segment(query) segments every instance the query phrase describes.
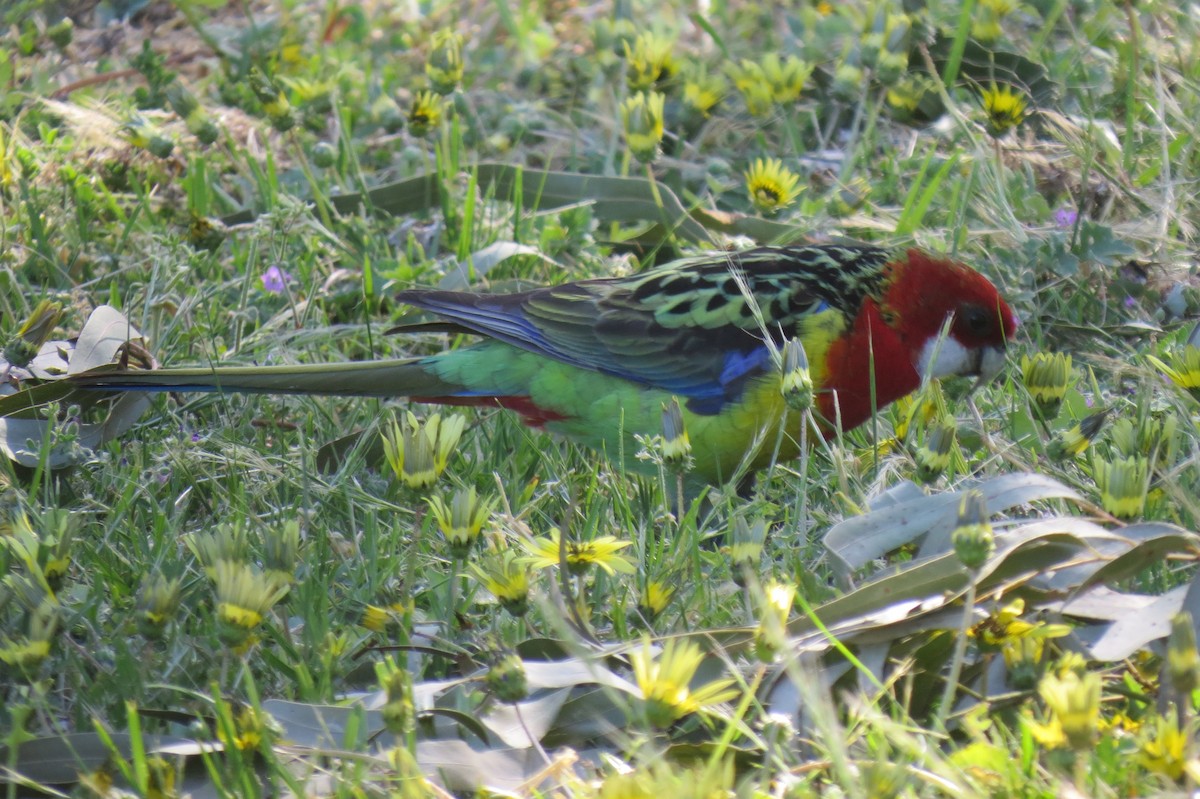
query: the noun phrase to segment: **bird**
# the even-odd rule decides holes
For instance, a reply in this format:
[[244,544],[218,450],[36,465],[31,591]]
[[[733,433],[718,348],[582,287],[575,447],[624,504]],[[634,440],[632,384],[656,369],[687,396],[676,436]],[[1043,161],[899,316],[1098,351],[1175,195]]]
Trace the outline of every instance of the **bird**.
[[398,292],[397,299],[432,317],[398,327],[399,332],[469,334],[483,340],[424,357],[334,364],[100,370],[72,377],[82,387],[110,390],[204,391],[405,397],[417,403],[508,409],[530,424],[580,443],[637,471],[634,455],[662,428],[663,408],[677,401],[692,448],[692,479],[718,485],[800,453],[804,415],[790,409],[781,392],[780,350],[789,339],[802,343],[815,389],[813,407],[819,430],[827,436],[862,425],[876,411],[920,388],[923,379],[960,375],[991,379],[1002,369],[1007,344],[1018,327],[1017,317],[991,281],[964,263],[916,249],[816,244],[763,247],[689,257],[631,275],[585,279],[511,293],[417,289]]

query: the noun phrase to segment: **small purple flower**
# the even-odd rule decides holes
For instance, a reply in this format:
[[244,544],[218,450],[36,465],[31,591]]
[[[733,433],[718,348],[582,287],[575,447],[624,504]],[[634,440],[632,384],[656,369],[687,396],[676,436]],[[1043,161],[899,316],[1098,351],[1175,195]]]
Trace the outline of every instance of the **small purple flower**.
[[1127,308],[1132,308],[1136,306],[1137,302],[1136,298],[1132,296],[1127,295],[1124,300],[1124,306]]
[[272,264],[262,275],[262,281],[264,290],[270,293],[277,294],[283,293],[287,285],[292,279],[292,275],[277,264]]
[[1054,212],[1054,222],[1057,227],[1065,229],[1074,227],[1077,220],[1077,211],[1071,208],[1063,207]]

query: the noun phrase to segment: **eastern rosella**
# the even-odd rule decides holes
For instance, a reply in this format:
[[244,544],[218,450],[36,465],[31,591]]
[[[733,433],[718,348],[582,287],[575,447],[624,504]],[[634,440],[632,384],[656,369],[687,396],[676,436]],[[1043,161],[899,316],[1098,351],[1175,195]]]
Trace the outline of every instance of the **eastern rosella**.
[[855,428],[877,410],[917,389],[923,376],[994,375],[1003,363],[1005,344],[1017,327],[1015,316],[991,282],[963,264],[912,249],[900,253],[870,246],[776,246],[686,259],[630,276],[584,280],[505,295],[420,289],[399,293],[399,300],[431,313],[440,320],[406,326],[408,332],[464,333],[485,337],[480,343],[421,358],[328,365],[200,368],[96,373],[77,377],[88,386],[115,389],[254,392],[403,397],[426,403],[507,408],[528,422],[614,456],[639,452],[634,436],[658,433],[664,404],[677,397],[692,444],[696,476],[709,481],[726,481],[743,465],[753,469],[798,454],[802,416],[785,405],[776,353],[785,340],[798,337],[806,351],[816,389],[815,409],[825,431]]

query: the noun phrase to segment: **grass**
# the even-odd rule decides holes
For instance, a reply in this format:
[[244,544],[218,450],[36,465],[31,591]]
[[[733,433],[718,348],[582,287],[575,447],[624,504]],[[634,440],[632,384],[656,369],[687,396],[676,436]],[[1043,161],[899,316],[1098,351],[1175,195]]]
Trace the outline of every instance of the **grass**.
[[[1200,61],[1194,19],[1168,4],[940,2],[906,16],[900,3],[805,4],[798,8],[535,4],[103,3],[91,12],[28,0],[0,17],[0,320],[13,390],[37,384],[25,367],[37,344],[78,336],[94,306],[108,303],[144,335],[160,364],[342,362],[435,353],[458,339],[386,334],[406,313],[395,292],[444,282],[496,290],[631,272],[698,249],[846,238],[949,252],[991,277],[1023,319],[1005,375],[968,399],[965,384],[935,385],[793,461],[773,463],[747,491],[716,485],[698,500],[660,440],[645,440],[646,477],[495,411],[441,411],[466,423],[435,483],[414,488],[386,463],[377,436],[407,409],[381,400],[190,394],[158,398],[119,435],[85,447],[101,408],[68,394],[31,428],[5,421],[0,533],[0,750],[7,797],[50,789],[106,795],[472,795],[479,785],[523,796],[935,796],[1182,795],[1196,787],[1195,633],[1189,616],[1200,511],[1200,435],[1187,339],[1200,306],[1194,262]],[[960,492],[980,490],[995,534],[957,522]],[[985,548],[970,570],[956,552]]]

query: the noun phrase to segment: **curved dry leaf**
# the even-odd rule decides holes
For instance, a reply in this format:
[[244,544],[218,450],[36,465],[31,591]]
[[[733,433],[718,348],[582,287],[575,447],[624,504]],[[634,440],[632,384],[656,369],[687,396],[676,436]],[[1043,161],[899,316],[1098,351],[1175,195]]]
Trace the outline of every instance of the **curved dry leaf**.
[[[956,523],[958,506],[964,490],[921,496],[897,502],[890,499],[869,513],[843,520],[828,531],[822,540],[843,575],[847,575],[890,552],[924,537],[919,553],[921,557],[937,556],[950,550],[950,535]],[[1079,499],[1077,492],[1058,481],[1040,474],[1021,473],[999,476],[970,487],[983,492],[989,513],[998,514],[1014,506],[1049,499]],[[911,495],[906,488],[904,495]]]
[[560,711],[571,693],[572,688],[562,688],[557,690],[543,691],[517,704],[495,703],[479,716],[479,721],[507,746],[516,748],[534,747],[553,727]]

